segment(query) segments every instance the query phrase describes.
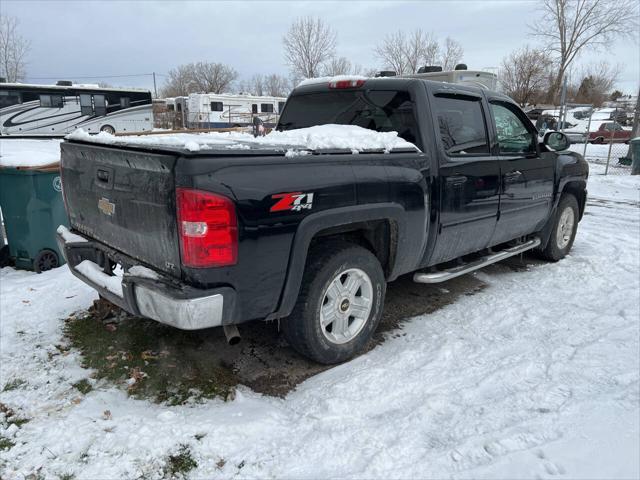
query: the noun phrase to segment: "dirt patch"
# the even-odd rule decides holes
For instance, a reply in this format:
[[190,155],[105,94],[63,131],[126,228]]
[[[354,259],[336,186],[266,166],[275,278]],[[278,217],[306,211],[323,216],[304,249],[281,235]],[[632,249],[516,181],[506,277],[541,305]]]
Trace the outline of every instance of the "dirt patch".
[[[320,365],[306,359],[290,348],[279,331],[277,322],[250,322],[238,326],[243,342],[234,346],[228,346],[222,329],[216,328],[192,332],[175,329],[153,321],[130,316],[108,303],[99,302],[88,312],[80,316],[73,316],[67,321],[66,334],[73,346],[82,352],[85,367],[96,369],[96,376],[121,384],[133,395],[171,404],[179,404],[192,399],[219,397],[225,399],[232,398],[236,384],[243,384],[257,392],[282,398],[304,380],[331,367]],[[462,295],[473,295],[487,286],[473,275],[466,275],[442,284],[430,285],[414,283],[410,274],[388,284],[386,302],[380,326],[368,346],[368,351],[385,340],[387,332],[400,328],[403,321],[415,316],[432,313],[456,300]],[[497,274],[526,270],[538,261],[526,256],[516,257],[487,268],[487,273]],[[430,321],[426,316],[422,321]]]

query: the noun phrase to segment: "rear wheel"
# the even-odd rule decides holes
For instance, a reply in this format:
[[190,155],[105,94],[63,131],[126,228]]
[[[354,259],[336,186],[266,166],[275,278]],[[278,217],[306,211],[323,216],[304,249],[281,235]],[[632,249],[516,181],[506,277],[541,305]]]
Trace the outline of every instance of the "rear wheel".
[[115,129],[113,126],[109,125],[105,125],[100,128],[101,133],[102,132],[105,132],[113,135],[114,133],[115,135]]
[[342,362],[351,358],[362,350],[379,324],[383,306],[386,284],[382,268],[377,258],[369,251],[359,246],[345,242],[328,242],[312,251],[304,275],[300,295],[292,313],[282,324],[284,333],[291,346],[300,353],[320,363],[331,364]]
[[542,257],[547,260],[553,261],[557,261],[565,257],[571,249],[576,236],[579,214],[579,210],[576,198],[570,194],[563,194],[561,198],[555,213],[554,225],[546,247],[540,252]]
[[39,273],[50,270],[59,266],[59,262],[58,255],[54,251],[47,249],[42,249],[36,256],[33,262],[33,267],[35,272]]

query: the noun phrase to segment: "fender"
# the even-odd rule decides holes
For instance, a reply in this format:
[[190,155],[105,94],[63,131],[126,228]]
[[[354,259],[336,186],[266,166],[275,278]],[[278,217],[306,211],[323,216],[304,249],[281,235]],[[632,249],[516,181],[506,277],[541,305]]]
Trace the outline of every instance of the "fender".
[[[565,190],[566,185],[572,182],[579,182],[584,183],[586,188],[586,182],[584,176],[568,176],[560,179],[559,182],[558,189],[549,218],[542,229],[539,234],[542,242],[538,248],[543,249],[545,248],[550,238],[552,229],[555,223],[557,212],[557,208],[561,197]],[[585,187],[582,191],[582,198],[577,198],[578,204],[580,209],[578,221],[582,220],[586,206],[586,200],[587,192]]]
[[389,280],[395,279],[409,264],[415,263],[415,259],[407,258],[412,249],[407,246],[407,213],[401,205],[393,203],[382,203],[370,205],[358,205],[322,211],[305,217],[299,225],[295,235],[290,256],[287,274],[278,309],[265,319],[272,320],[288,316],[294,308],[301,285],[310,244],[315,235],[322,231],[332,227],[367,221],[382,220],[390,220],[396,223],[397,229],[397,237],[396,256]]

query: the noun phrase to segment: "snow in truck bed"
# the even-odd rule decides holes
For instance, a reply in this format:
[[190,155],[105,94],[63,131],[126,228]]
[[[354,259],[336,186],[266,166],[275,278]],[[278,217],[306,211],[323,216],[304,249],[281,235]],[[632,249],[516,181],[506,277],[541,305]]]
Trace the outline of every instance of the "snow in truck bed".
[[99,144],[129,146],[183,148],[192,152],[204,150],[219,149],[269,149],[282,150],[292,154],[298,151],[337,149],[343,149],[359,152],[366,150],[382,150],[386,152],[396,149],[417,149],[414,145],[399,137],[397,132],[378,132],[356,126],[331,124],[286,131],[274,131],[263,137],[254,138],[250,133],[236,132],[184,133],[160,135],[126,136],[116,136],[103,132],[96,135],[92,135],[80,129],[67,136],[68,140],[77,140]]

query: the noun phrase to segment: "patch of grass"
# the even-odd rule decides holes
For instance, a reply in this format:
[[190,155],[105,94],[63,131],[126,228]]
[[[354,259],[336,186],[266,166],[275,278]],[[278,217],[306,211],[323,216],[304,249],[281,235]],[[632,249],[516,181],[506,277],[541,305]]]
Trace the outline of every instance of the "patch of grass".
[[0,451],[9,450],[15,446],[15,443],[9,439],[1,435],[0,436]]
[[16,415],[15,411],[5,404],[0,402],[0,412],[4,414],[4,419],[3,423],[5,427],[7,427],[13,424],[19,428],[23,425],[30,421],[30,419],[19,417]]
[[181,444],[178,453],[169,456],[166,462],[164,471],[165,475],[165,478],[174,478],[177,476],[182,476],[197,467],[198,465],[196,461],[192,456],[188,445]]
[[5,384],[3,388],[3,392],[5,392],[15,390],[27,384],[26,380],[20,379],[21,378],[17,378],[15,379],[10,381]]
[[73,480],[75,477],[75,475],[71,473],[63,473],[65,474],[60,474],[58,478],[60,479],[58,480]]
[[29,419],[16,417],[14,416],[7,419],[6,420],[7,425],[9,425],[13,424],[20,428],[25,424],[29,422],[31,420]]
[[105,307],[91,309],[86,316],[71,316],[65,323],[65,333],[71,347],[80,351],[82,355],[82,367],[94,369],[96,378],[127,386],[129,394],[137,398],[145,398],[171,405],[178,405],[195,400],[217,397],[228,401],[234,397],[237,379],[231,367],[220,365],[213,361],[200,333],[179,330],[150,320],[132,317],[127,317],[116,325],[104,325],[101,312]]
[[90,382],[87,379],[83,379],[71,385],[75,388],[81,393],[85,395],[89,393],[89,392],[93,390],[93,387]]

